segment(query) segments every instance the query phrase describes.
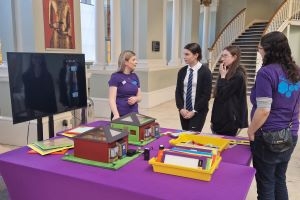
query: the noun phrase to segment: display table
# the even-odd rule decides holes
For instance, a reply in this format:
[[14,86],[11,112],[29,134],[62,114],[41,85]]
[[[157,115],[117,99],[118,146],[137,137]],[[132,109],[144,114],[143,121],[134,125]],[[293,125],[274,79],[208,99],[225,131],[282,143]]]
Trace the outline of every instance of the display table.
[[211,199],[215,200],[222,199],[239,200],[246,199],[248,191],[255,173],[255,170],[251,167],[222,162],[213,176],[211,182],[207,182],[158,173],[154,173],[148,162],[143,160],[143,155],[117,171],[115,171],[78,164],[61,160],[61,155],[52,155],[44,156],[27,154],[28,147],[24,147],[0,155],[0,171],[6,183],[10,196],[12,200],[27,200],[44,199],[42,200],[65,199],[79,200],[86,199],[132,199],[142,200],[165,199],[186,199],[190,200],[195,199]]
[[[0,171],[7,186],[11,200],[30,200],[41,199],[45,200],[62,199],[82,200],[105,199],[113,200],[117,199],[144,200],[164,199],[181,200],[197,200],[201,199],[212,200],[226,199],[235,200],[239,200],[246,199],[247,194],[255,173],[255,169],[239,164],[228,163],[224,158],[219,167],[215,172],[210,182],[196,180],[153,172],[152,167],[148,162],[143,160],[143,156],[139,157],[120,169],[116,171],[64,161],[61,159],[62,155],[53,155],[41,156],[37,154],[28,154],[29,147],[23,147],[0,155]],[[154,148],[151,152],[151,156],[155,156],[159,144],[167,144],[169,137],[165,136],[147,145]],[[236,155],[240,156],[237,150]]]

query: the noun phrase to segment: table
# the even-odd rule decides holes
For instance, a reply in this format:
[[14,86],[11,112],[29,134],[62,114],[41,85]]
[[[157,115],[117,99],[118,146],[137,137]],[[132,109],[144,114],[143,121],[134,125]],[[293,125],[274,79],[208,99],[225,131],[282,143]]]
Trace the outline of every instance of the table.
[[[0,171],[6,183],[10,196],[12,200],[29,200],[44,199],[42,200],[65,199],[79,200],[86,199],[90,200],[97,199],[106,199],[113,200],[117,199],[144,200],[169,199],[176,200],[176,199],[199,200],[199,199],[214,200],[224,199],[239,200],[246,199],[248,191],[255,173],[255,169],[247,166],[222,161],[219,167],[215,172],[210,182],[196,180],[153,172],[152,167],[141,156],[131,162],[125,166],[116,171],[78,164],[61,160],[61,155],[50,155],[44,156],[28,154],[28,147],[22,147],[17,149],[0,155]],[[155,147],[151,152],[151,157],[156,154],[156,146],[167,141],[167,137],[162,137],[148,145]]]

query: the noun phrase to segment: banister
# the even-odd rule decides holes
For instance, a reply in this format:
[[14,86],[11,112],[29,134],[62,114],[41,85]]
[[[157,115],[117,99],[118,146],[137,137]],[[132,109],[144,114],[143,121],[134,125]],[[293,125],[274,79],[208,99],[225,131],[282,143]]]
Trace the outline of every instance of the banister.
[[216,43],[221,36],[222,34],[233,21],[242,13],[245,12],[246,8],[244,8],[238,13],[227,23],[225,27],[221,30],[216,38],[216,39],[210,48],[208,48],[209,50],[215,48],[213,47],[217,44]]
[[283,1],[277,9],[276,12],[274,12],[273,16],[270,18],[269,22],[266,27],[263,33],[263,35],[267,33],[267,30],[271,27],[274,22],[275,17],[277,17],[280,12],[286,3],[288,3],[288,0],[284,0],[286,1]]
[[244,8],[236,14],[226,25],[218,35],[212,46],[208,48],[209,54],[209,58],[208,63],[211,70],[214,68],[220,56],[221,52],[225,46],[229,45],[236,37],[238,35],[244,30],[245,16],[245,14],[246,8]]

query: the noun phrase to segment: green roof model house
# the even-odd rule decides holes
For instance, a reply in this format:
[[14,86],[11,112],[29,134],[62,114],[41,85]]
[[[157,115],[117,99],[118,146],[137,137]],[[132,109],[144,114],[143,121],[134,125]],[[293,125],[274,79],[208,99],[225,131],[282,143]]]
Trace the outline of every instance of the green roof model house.
[[75,157],[102,162],[109,163],[113,162],[126,156],[128,145],[128,132],[117,129],[114,129],[109,126],[100,126],[92,129],[84,133],[78,135],[74,137],[74,155]]
[[159,129],[159,124],[155,122],[155,119],[151,117],[136,113],[133,112],[111,121],[111,127],[113,128],[120,129],[129,133],[128,139],[128,143],[140,146],[144,146],[152,141],[156,138],[160,136]]

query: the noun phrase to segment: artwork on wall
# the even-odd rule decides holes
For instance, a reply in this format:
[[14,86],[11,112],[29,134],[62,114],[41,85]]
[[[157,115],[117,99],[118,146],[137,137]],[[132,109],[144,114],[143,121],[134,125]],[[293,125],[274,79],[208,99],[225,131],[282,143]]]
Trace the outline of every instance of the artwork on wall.
[[43,0],[43,7],[44,25],[45,47],[47,49],[75,49],[75,42],[74,19],[74,4],[73,0]]

